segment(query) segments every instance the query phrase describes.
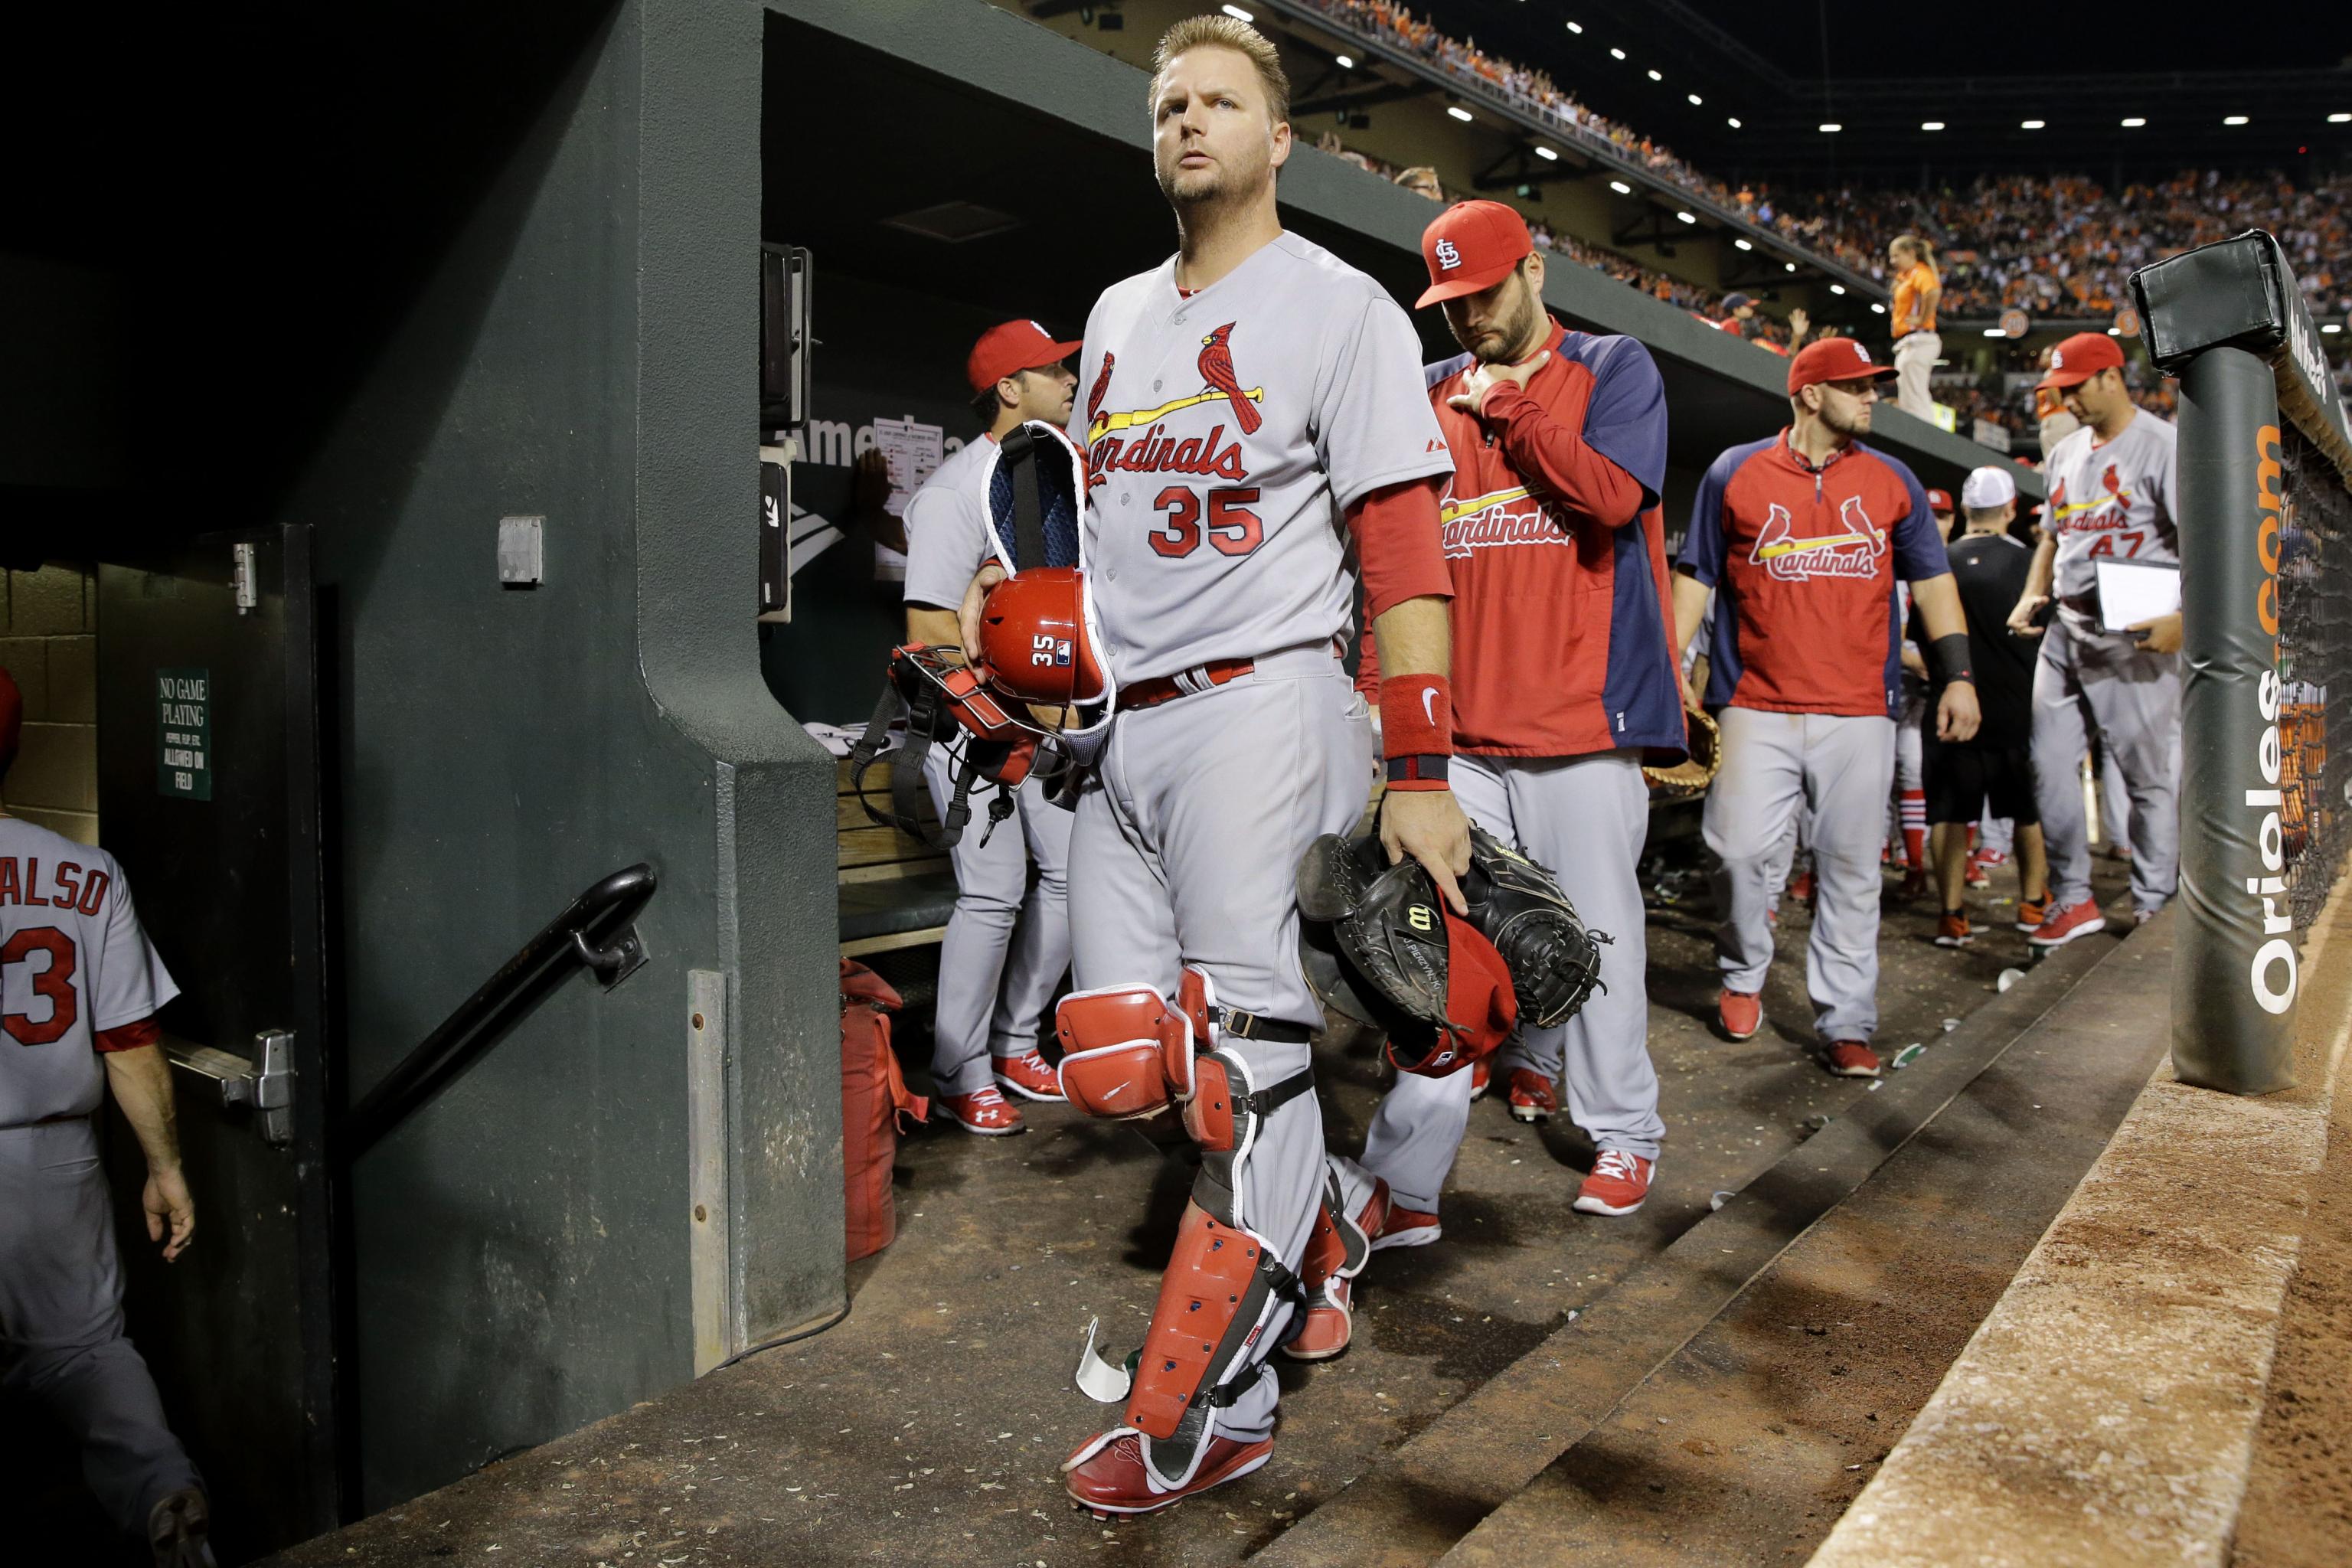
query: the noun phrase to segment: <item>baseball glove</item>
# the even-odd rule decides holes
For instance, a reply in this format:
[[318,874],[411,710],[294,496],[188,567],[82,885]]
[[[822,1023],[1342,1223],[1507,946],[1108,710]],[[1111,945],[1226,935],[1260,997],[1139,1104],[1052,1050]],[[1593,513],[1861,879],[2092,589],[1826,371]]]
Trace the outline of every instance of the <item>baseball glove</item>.
[[1551,874],[1474,824],[1472,827],[1472,867],[1463,884],[1470,921],[1494,945],[1508,969],[1522,1022],[1549,1028],[1573,1016],[1599,984],[1599,944],[1613,941],[1607,933],[1589,931]]
[[1705,792],[1718,770],[1721,758],[1720,732],[1717,722],[1702,710],[1687,709],[1688,756],[1684,762],[1664,767],[1643,766],[1643,773],[1654,790],[1671,798],[1686,798]]

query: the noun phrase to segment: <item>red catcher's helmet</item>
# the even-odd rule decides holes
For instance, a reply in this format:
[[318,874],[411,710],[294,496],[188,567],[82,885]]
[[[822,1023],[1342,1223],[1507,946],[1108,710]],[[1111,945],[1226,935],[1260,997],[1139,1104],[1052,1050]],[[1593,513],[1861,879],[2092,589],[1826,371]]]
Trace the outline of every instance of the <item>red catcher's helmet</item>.
[[980,660],[992,687],[1008,696],[1032,704],[1059,706],[1098,701],[1106,695],[1106,679],[1088,637],[1083,613],[1083,583],[1078,568],[1034,567],[1007,578],[991,590],[982,608]]

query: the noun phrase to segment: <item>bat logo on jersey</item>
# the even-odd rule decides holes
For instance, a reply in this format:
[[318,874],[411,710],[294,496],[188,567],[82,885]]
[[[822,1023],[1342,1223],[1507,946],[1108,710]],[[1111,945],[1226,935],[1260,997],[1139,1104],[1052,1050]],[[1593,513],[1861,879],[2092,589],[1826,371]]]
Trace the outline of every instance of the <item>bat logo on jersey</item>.
[[1790,512],[1780,503],[1771,503],[1749,558],[1751,563],[1763,566],[1774,580],[1799,582],[1816,577],[1875,577],[1887,547],[1885,531],[1869,517],[1859,497],[1846,497],[1840,506],[1838,531],[1816,536],[1800,536]]
[[1573,542],[1566,530],[1550,519],[1527,486],[1519,486],[1459,500],[1449,496],[1440,510],[1444,554],[1450,558],[1467,559],[1475,551],[1516,545],[1568,546]]

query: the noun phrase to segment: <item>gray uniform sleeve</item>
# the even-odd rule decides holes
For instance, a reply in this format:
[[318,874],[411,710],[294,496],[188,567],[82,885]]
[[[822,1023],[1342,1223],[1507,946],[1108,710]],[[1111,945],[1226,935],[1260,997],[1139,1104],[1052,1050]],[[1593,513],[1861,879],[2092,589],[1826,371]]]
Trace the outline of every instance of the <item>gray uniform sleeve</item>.
[[1374,489],[1412,479],[1452,475],[1454,461],[1438,426],[1426,387],[1418,337],[1402,310],[1383,293],[1368,297],[1360,315],[1336,330],[1322,357],[1320,384],[1316,390],[1314,428],[1318,455],[1338,505],[1343,510]]
[[908,501],[905,516],[908,549],[904,596],[908,603],[951,609],[961,605],[966,589],[990,553],[977,495],[970,487],[978,480],[977,471],[960,463],[950,479],[965,482],[928,483]]
[[110,866],[114,882],[108,895],[103,947],[91,988],[93,1034],[147,1018],[180,992],[137,920],[129,887],[118,866]]

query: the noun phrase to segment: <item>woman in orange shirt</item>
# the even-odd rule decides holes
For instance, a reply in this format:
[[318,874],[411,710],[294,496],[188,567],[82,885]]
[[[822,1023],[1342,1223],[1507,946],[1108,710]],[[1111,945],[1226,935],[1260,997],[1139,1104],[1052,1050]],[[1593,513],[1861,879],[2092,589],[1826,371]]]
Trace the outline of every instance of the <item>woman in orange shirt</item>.
[[1940,280],[1932,265],[1932,246],[1916,235],[1904,234],[1890,241],[1887,258],[1895,274],[1893,314],[1897,404],[1905,412],[1924,420],[1933,420],[1933,402],[1928,384],[1932,369],[1942,349],[1936,329],[1936,310],[1941,296]]

